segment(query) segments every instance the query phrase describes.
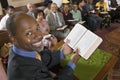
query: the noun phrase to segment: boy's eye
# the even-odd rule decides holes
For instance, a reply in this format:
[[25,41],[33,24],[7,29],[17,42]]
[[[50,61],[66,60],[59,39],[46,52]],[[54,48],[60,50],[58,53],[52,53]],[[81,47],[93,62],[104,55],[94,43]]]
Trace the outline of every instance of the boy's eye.
[[32,32],[28,32],[26,35],[28,36],[32,35]]

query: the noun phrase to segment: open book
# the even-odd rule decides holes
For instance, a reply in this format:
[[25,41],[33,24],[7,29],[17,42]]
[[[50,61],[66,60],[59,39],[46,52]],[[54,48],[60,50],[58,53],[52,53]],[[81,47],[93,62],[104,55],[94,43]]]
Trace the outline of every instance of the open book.
[[75,50],[78,49],[80,50],[80,53],[79,53],[81,57],[82,57],[87,60],[92,54],[95,50],[100,44],[102,42],[102,38],[101,38],[89,30],[85,28],[85,27],[80,24],[76,24],[69,34],[68,35],[64,40],[65,43],[68,39],[69,41],[68,45]]
[[65,25],[62,27],[57,28],[57,30],[63,30],[69,26],[67,25]]

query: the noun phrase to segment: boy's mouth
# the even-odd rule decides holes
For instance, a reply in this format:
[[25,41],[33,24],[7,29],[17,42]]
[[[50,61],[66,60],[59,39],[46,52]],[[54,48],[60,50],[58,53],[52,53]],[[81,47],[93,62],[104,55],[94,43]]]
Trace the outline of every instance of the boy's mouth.
[[42,45],[42,41],[38,41],[32,44],[32,45],[36,47],[40,47]]

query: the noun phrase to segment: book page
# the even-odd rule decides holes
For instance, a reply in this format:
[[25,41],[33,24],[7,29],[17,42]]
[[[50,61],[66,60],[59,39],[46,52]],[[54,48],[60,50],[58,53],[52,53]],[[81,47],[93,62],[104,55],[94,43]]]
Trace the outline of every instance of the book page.
[[67,38],[70,42],[68,45],[72,48],[74,49],[76,44],[85,33],[87,30],[85,27],[80,24],[76,24],[74,27],[65,39],[64,42],[68,41],[67,40]]
[[[102,41],[102,39],[92,32],[88,30],[84,35],[74,47],[75,47],[76,50],[78,48],[80,51],[80,53],[79,53],[83,58],[88,59],[94,51],[99,45]],[[96,41],[97,41],[97,42],[96,43]],[[93,44],[94,44],[94,45],[93,46]],[[92,51],[89,51],[90,50]],[[90,53],[87,53],[88,52]]]
[[65,25],[65,26],[57,28],[57,30],[63,30],[69,26],[67,25]]

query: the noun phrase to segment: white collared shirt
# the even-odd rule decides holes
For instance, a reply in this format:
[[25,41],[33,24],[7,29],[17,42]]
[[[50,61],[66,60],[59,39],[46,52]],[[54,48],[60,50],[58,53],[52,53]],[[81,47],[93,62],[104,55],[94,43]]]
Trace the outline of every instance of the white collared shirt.
[[116,1],[118,5],[119,7],[120,5],[120,0],[116,0]]
[[9,17],[9,14],[7,14],[1,19],[0,24],[0,30],[6,29],[6,22]]

